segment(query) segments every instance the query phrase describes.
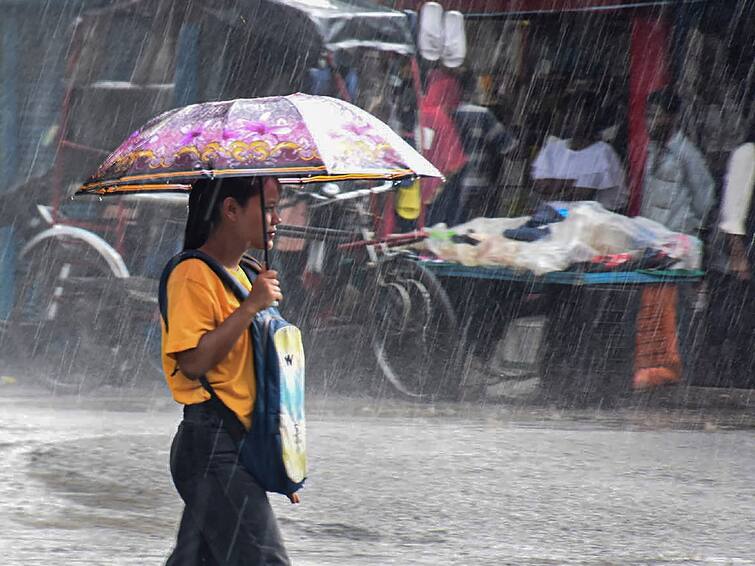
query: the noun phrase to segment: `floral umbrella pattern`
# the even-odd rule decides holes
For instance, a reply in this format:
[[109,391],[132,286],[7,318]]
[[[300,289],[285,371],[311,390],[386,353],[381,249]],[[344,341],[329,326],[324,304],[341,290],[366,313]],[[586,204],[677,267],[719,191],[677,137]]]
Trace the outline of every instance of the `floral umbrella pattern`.
[[307,182],[341,178],[368,179],[392,179],[413,176],[442,176],[435,168],[381,121],[353,105],[334,98],[296,95],[197,104],[169,111],[155,118],[130,136],[112,153],[78,192],[102,194],[142,191],[188,190],[188,184],[200,177],[272,175]]

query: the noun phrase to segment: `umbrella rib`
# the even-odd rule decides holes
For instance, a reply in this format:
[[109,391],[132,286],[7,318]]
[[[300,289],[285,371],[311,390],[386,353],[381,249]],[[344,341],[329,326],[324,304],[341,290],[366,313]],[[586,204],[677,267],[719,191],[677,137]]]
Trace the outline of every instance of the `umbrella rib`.
[[325,175],[311,175],[307,177],[279,177],[285,182],[306,184],[329,181],[356,180],[391,180],[411,176],[415,173],[408,169],[368,173],[360,173],[337,175],[329,175],[324,167],[288,168],[254,169],[232,169],[174,172],[161,174],[127,177],[115,180],[90,183],[83,186],[78,193],[99,193],[124,192],[124,190],[150,190],[184,190],[172,188],[186,186],[186,184],[162,184],[154,182],[161,178],[169,178],[194,179],[204,177],[212,177],[284,175],[298,172],[303,173],[327,172]]

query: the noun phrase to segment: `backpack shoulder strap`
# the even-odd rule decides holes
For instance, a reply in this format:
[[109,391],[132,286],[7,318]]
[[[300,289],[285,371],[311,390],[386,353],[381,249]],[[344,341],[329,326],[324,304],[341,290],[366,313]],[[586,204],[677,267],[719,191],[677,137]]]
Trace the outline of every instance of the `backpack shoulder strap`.
[[[159,284],[158,297],[159,309],[167,331],[168,327],[167,304],[167,283],[170,275],[177,265],[188,259],[198,259],[206,263],[227,287],[231,289],[239,300],[243,301],[249,293],[226,269],[210,256],[198,250],[185,250],[169,260],[161,275]],[[221,400],[205,376],[201,376],[199,380],[204,389],[211,395],[210,404],[215,412],[221,419],[225,428],[237,445],[241,444],[246,429],[233,412]]]
[[168,261],[163,270],[160,277],[158,289],[158,303],[161,316],[166,329],[168,329],[167,294],[167,283],[170,275],[177,265],[186,259],[188,260],[187,251],[183,251],[173,257]]
[[261,263],[255,258],[248,254],[244,254],[241,259],[240,266],[247,276],[250,282],[253,283],[257,277],[264,269]]
[[159,284],[158,295],[158,300],[160,312],[166,328],[168,328],[167,293],[167,285],[170,275],[175,268],[182,262],[189,259],[198,259],[204,262],[226,286],[232,291],[239,301],[243,301],[249,293],[235,277],[234,277],[221,265],[213,258],[207,254],[199,250],[185,250],[170,259],[166,265],[161,275]]

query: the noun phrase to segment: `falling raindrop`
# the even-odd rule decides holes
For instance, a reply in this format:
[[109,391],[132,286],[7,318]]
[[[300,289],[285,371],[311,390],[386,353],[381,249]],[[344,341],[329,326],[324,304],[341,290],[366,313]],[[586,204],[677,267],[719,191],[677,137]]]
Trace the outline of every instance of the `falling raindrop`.
[[[183,416],[164,375],[157,284],[165,262],[183,248],[188,196],[178,192],[71,196],[120,144],[134,139],[152,117],[191,104],[304,92],[347,99],[370,112],[441,168],[447,182],[407,181],[385,191],[372,181],[285,185],[271,260],[282,284],[281,312],[303,329],[307,361],[310,473],[303,504],[292,508],[284,497],[269,496],[291,559],[298,564],[749,563],[755,551],[747,525],[753,523],[753,337],[751,168],[755,103],[755,2],[612,0],[441,2],[437,5],[410,0],[226,0],[219,2],[6,2],[0,22],[0,403],[0,544],[6,564],[62,563],[141,564],[164,562],[175,542],[182,503],[169,476],[171,441]],[[650,92],[669,85],[681,101],[672,137],[656,140],[674,100],[647,105]],[[217,148],[203,148],[199,129],[184,153],[189,169],[203,170]],[[632,217],[640,212],[675,230],[671,236],[654,225],[570,202],[577,194]],[[233,515],[224,522],[230,543],[215,561],[231,555],[243,535],[243,521]],[[295,139],[252,147],[261,161],[287,153]],[[415,41],[435,24],[438,58],[430,62]],[[542,201],[558,201],[548,223],[527,225]],[[163,167],[145,144],[132,157],[155,171]],[[705,270],[680,280],[676,253]],[[371,144],[360,122],[347,149],[356,152]],[[253,501],[225,491],[242,514]],[[455,8],[464,12],[464,43],[456,30]],[[183,424],[179,436],[200,435],[198,424]],[[453,67],[460,45],[466,52],[462,66]],[[233,459],[231,477],[245,473]]]

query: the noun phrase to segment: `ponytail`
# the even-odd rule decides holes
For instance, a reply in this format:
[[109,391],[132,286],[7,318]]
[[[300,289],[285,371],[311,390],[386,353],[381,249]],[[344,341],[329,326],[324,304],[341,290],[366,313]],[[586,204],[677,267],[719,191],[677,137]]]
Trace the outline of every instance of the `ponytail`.
[[188,250],[197,249],[204,245],[221,219],[221,207],[225,199],[230,197],[237,201],[240,206],[245,206],[250,198],[260,193],[263,184],[262,177],[241,178],[209,179],[200,179],[193,184],[189,195],[188,212],[183,249]]

